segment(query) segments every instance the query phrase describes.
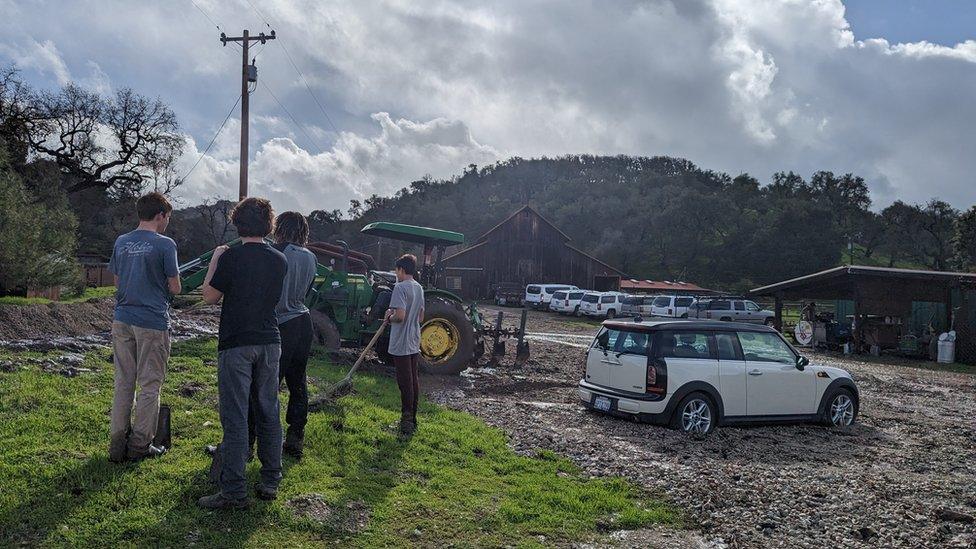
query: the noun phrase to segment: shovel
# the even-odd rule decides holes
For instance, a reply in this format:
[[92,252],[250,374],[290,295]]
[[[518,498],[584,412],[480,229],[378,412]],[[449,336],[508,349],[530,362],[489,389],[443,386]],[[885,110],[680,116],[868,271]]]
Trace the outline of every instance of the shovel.
[[334,385],[328,388],[324,393],[309,403],[309,411],[315,411],[321,409],[324,405],[349,392],[352,387],[352,378],[363,362],[367,353],[372,349],[387,327],[389,321],[385,320],[381,325],[368,344],[363,350],[356,361],[347,373],[346,376]]

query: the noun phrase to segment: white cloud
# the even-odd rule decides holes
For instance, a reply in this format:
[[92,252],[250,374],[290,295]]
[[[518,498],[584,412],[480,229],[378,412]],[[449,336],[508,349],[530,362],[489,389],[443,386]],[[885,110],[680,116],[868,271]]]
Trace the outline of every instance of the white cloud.
[[[259,146],[249,165],[249,195],[270,197],[278,210],[345,209],[352,198],[363,199],[372,194],[391,194],[406,183],[429,174],[435,177],[451,177],[461,165],[491,163],[500,157],[495,150],[474,140],[464,123],[443,119],[418,122],[403,119],[393,120],[388,113],[382,112],[371,115],[381,131],[373,137],[365,137],[349,132],[342,133],[330,150],[316,154],[300,147],[289,137],[272,138]],[[180,193],[189,204],[212,197],[233,198],[236,194],[239,178],[238,150],[231,151],[225,146],[216,146],[193,172],[186,187]],[[181,161],[181,170],[188,170],[200,155],[197,144],[188,138],[187,154]],[[240,121],[232,120],[225,128],[216,144],[235,141]]]
[[[684,156],[704,167],[736,173],[747,171],[765,181],[777,170],[855,172],[867,178],[881,207],[895,198],[921,202],[936,194],[961,207],[976,202],[971,120],[976,119],[976,42],[891,44],[881,37],[854,36],[840,0],[638,0],[561,2],[509,0],[473,5],[461,0],[441,0],[421,5],[401,0],[381,2],[264,0],[258,4],[278,32],[279,42],[255,47],[262,84],[251,98],[252,188],[294,208],[346,208],[349,198],[390,193],[425,174],[448,177],[472,162],[481,164],[511,155],[530,156],[589,152]],[[188,1],[152,3],[40,0],[30,4],[16,3],[1,23],[0,62],[6,57],[35,71],[41,84],[89,73],[92,87],[110,81],[171,102],[195,146],[183,161],[192,165],[239,91],[240,49],[218,43],[216,29]],[[186,198],[236,194],[239,123],[233,118],[183,190]],[[229,33],[266,30],[263,19],[243,0],[196,2]],[[341,132],[333,131],[283,51],[286,47]],[[303,126],[301,130],[266,93],[268,86]],[[173,40],[174,23],[183,32]]]

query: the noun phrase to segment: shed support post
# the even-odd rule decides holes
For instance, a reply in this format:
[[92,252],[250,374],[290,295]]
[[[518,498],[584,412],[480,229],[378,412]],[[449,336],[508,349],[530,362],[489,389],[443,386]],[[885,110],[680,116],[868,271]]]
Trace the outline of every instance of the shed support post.
[[782,294],[776,294],[774,300],[775,298],[774,315],[774,326],[777,331],[782,332],[783,330],[783,317],[782,313],[783,305]]
[[945,294],[946,312],[946,332],[953,330],[952,319],[953,321],[952,302],[952,287],[949,285],[947,285]]

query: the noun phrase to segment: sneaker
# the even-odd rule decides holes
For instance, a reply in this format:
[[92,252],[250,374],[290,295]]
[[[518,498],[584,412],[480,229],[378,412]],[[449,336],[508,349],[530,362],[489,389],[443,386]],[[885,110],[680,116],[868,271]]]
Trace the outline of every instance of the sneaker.
[[278,493],[276,488],[271,488],[266,486],[262,484],[255,485],[255,493],[258,498],[262,500],[272,500],[276,499]]
[[284,453],[300,460],[303,454],[303,433],[289,429],[286,436],[283,446]]
[[154,446],[150,444],[145,452],[138,453],[134,453],[130,450],[127,454],[127,459],[131,461],[139,461],[146,459],[159,457],[166,453],[167,449],[161,446]]
[[219,492],[208,496],[201,497],[197,503],[198,506],[206,509],[220,510],[229,509],[244,509],[248,507],[249,503],[247,498],[233,499],[226,498],[222,493]]

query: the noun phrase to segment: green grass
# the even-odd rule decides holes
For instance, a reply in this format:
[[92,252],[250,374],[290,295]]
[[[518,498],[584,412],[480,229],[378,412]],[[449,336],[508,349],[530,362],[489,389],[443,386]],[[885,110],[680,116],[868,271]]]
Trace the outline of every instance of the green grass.
[[[13,373],[0,374],[0,545],[63,546],[354,546],[534,546],[545,536],[545,544],[561,544],[580,539],[599,539],[598,524],[621,530],[659,522],[677,523],[677,514],[652,496],[619,478],[588,479],[567,460],[542,450],[534,457],[520,457],[507,448],[505,435],[472,416],[423,402],[418,433],[411,440],[399,440],[392,428],[399,415],[399,398],[395,383],[384,376],[362,375],[355,379],[356,393],[343,398],[337,407],[311,415],[306,431],[306,456],[300,463],[286,457],[280,497],[271,503],[254,499],[247,511],[207,512],[195,507],[196,499],[215,490],[206,481],[210,460],[201,448],[219,441],[213,340],[195,340],[175,345],[162,400],[172,406],[174,448],[161,459],[119,466],[107,462],[108,416],[112,390],[112,368],[107,350],[88,354],[85,366],[96,370],[73,379],[42,373],[36,365],[27,365]],[[354,534],[332,524],[297,516],[285,502],[297,496],[315,493],[340,510],[349,502],[363,502],[371,516],[364,530]],[[320,384],[341,378],[342,368],[317,355],[309,369]],[[180,396],[179,388],[188,382],[198,382],[205,388],[190,398]],[[248,469],[249,482],[256,481],[258,464],[253,462]],[[0,357],[26,364],[27,354]]]
[[70,303],[85,302],[94,299],[115,296],[115,286],[108,286],[106,287],[87,288],[80,294],[72,294],[63,296],[60,300],[56,301],[40,297],[6,296],[0,297],[0,305],[32,305],[56,303]]

